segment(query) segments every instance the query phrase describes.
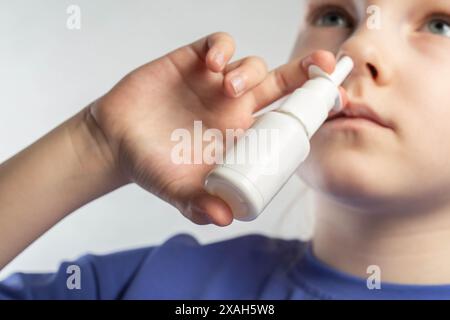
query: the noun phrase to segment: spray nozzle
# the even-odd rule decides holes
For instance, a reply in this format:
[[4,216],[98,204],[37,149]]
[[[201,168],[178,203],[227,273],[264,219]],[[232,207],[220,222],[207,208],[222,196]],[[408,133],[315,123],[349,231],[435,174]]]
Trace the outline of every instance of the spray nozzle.
[[310,78],[323,77],[328,79],[332,81],[336,86],[340,86],[353,69],[354,65],[353,60],[349,56],[345,56],[340,59],[336,65],[335,71],[330,75],[317,66],[315,65],[311,65],[308,70]]
[[[335,70],[332,74],[328,74],[316,65],[311,65],[308,70],[309,76],[312,79],[319,77],[325,78],[329,80],[338,87],[343,83],[354,67],[354,63],[352,59],[348,56],[344,56],[337,62]],[[343,107],[340,95],[336,100],[333,110],[337,112],[341,111]]]

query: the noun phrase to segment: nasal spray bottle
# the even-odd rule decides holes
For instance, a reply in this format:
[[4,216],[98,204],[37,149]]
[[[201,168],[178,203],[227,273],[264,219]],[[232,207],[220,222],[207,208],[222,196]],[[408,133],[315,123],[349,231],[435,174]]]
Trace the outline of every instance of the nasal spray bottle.
[[[237,142],[226,154],[223,164],[217,165],[207,176],[205,182],[205,188],[207,192],[224,200],[232,210],[235,219],[243,221],[250,221],[255,219],[265,208],[306,158],[310,151],[310,140],[313,135],[326,120],[331,110],[340,111],[342,106],[339,87],[352,70],[354,65],[352,59],[346,56],[337,63],[335,71],[330,75],[314,65],[309,68],[309,80],[300,88],[294,91],[278,109],[266,113],[259,117],[251,128],[259,137],[260,132],[277,132],[275,152],[267,153],[259,157],[258,164],[247,162],[237,163],[235,158],[236,154],[256,149],[247,145],[249,140],[242,137]],[[269,173],[263,169],[269,167],[277,169]]]

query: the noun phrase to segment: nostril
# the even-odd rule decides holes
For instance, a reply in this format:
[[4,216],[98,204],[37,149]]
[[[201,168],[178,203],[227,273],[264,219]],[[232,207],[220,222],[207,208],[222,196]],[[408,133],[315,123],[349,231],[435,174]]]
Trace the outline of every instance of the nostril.
[[373,78],[376,79],[378,76],[378,72],[377,70],[372,64],[368,63],[367,62],[367,66],[369,69]]

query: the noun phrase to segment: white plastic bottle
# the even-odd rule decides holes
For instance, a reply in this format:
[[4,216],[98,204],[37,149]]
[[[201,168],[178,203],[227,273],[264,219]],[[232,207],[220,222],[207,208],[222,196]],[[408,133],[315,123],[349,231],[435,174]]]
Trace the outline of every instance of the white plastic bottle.
[[258,161],[236,161],[238,154],[246,154],[248,160],[248,153],[254,153],[257,148],[247,145],[255,140],[240,138],[233,149],[228,151],[223,164],[217,165],[207,176],[205,182],[205,188],[210,194],[218,196],[228,204],[232,211],[235,219],[243,221],[250,221],[256,218],[279,191],[310,153],[310,140],[313,135],[326,120],[331,109],[338,111],[342,108],[339,87],[354,67],[351,57],[343,57],[337,64],[334,73],[329,75],[316,66],[311,66],[309,70],[309,79],[303,86],[292,93],[279,109],[266,113],[256,120],[250,131],[262,142],[268,135],[276,133],[274,152],[254,155]]

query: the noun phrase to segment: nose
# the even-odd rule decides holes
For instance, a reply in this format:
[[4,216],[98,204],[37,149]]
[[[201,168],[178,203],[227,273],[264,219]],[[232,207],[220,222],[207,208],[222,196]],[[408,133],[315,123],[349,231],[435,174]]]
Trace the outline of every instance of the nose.
[[383,49],[383,40],[377,35],[382,33],[374,30],[370,30],[363,26],[366,29],[361,29],[351,35],[341,46],[337,57],[339,60],[342,56],[349,55],[353,60],[355,65],[353,71],[348,79],[349,82],[351,78],[362,78],[367,79],[379,86],[385,86],[391,81],[393,72],[391,67]]

